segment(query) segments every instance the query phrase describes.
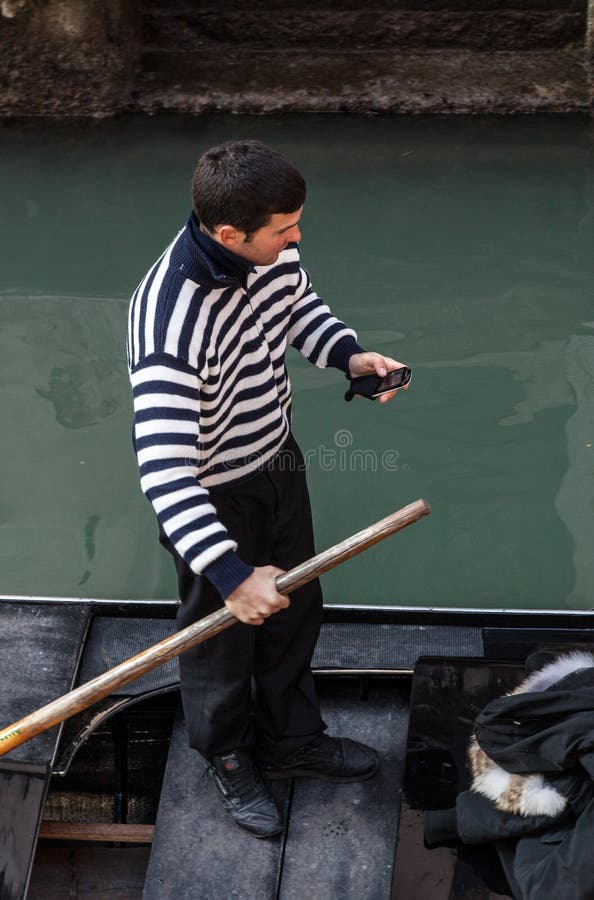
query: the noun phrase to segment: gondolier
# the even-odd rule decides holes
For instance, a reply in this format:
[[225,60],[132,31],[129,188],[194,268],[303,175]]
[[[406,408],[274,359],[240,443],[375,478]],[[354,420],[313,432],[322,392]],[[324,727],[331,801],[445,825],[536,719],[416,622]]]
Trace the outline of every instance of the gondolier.
[[303,177],[285,158],[257,141],[234,141],[212,148],[201,157],[193,178],[193,210],[185,226],[147,274],[133,295],[129,314],[128,359],[134,398],[134,438],[143,489],[158,517],[161,542],[175,559],[181,604],[177,624],[181,628],[225,604],[241,623],[180,656],[181,692],[190,744],[205,757],[222,800],[236,823],[262,838],[282,832],[282,820],[260,774],[275,778],[303,775],[351,782],[372,776],[378,765],[376,752],[358,742],[326,736],[309,665],[321,623],[322,595],[317,580],[293,592],[292,603],[275,589],[276,576],[314,554],[311,516],[302,455],[291,433],[291,388],[283,356],[289,343],[318,367],[335,366],[351,377],[374,373],[382,376],[403,364],[359,347],[355,333],[336,318],[314,291],[299,258],[300,220],[306,192]]

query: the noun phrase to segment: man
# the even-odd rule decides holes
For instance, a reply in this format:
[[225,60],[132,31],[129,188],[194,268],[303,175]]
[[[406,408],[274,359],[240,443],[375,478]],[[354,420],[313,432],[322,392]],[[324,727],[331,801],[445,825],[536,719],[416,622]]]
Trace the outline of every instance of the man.
[[315,293],[299,261],[300,220],[306,192],[304,178],[285,158],[257,141],[232,141],[211,149],[201,157],[193,177],[193,211],[185,227],[143,279],[131,301],[127,350],[135,407],[134,439],[143,489],[158,516],[161,542],[174,557],[181,603],[177,621],[181,629],[224,604],[241,622],[180,657],[181,692],[190,745],[204,756],[225,806],[237,824],[261,838],[280,833],[284,825],[261,776],[272,778],[310,776],[351,782],[372,776],[379,765],[375,751],[357,742],[326,736],[309,664],[321,624],[322,598],[317,580],[294,592],[290,601],[275,589],[276,576],[315,554],[311,518],[302,456],[290,432],[291,388],[283,356],[289,343],[318,367],[336,366],[351,377],[375,372],[380,375],[402,365],[393,359],[361,350],[354,332],[338,321]]

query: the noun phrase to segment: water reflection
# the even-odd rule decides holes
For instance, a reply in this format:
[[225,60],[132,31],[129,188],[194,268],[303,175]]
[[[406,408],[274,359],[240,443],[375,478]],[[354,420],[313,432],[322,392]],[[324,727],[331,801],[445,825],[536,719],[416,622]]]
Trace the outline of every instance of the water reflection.
[[165,583],[158,555],[146,553],[154,536],[152,517],[137,489],[137,468],[131,452],[129,392],[124,353],[124,339],[127,302],[92,297],[2,296],[0,342],[3,375],[2,412],[4,421],[13,426],[3,430],[2,451],[7,476],[3,482],[0,527],[0,560],[6,593],[137,597],[139,574],[155,572],[156,581]]
[[568,457],[568,465],[555,499],[555,506],[572,539],[571,551],[576,583],[566,599],[567,606],[579,608],[594,608],[594,554],[592,550],[592,526],[593,504],[592,474],[594,467],[594,337],[576,336],[567,343],[564,365],[565,373],[574,395],[575,410],[567,420],[565,427]]
[[22,345],[20,359],[33,365],[40,385],[35,392],[53,405],[57,422],[65,428],[80,428],[96,424],[128,405],[128,394],[121,378],[122,348],[123,341],[121,333],[122,310],[115,304],[101,298],[17,297],[7,298],[3,302],[3,324],[21,335]]
[[50,372],[47,389],[38,388],[37,393],[53,404],[58,423],[67,428],[78,428],[96,424],[100,421],[112,415],[118,408],[118,374],[114,368],[103,364],[97,360],[85,360],[71,363],[70,365],[55,366]]

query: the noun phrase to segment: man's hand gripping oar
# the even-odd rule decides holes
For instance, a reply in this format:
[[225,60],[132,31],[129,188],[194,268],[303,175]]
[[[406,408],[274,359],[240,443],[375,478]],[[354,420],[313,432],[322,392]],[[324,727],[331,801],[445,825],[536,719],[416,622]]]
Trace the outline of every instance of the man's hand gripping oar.
[[[93,704],[129,682],[239,621],[225,606],[216,612],[183,629],[23,718],[0,732],[0,756]],[[278,594],[287,594],[383,539],[430,513],[430,506],[423,500],[418,500],[405,507],[290,570],[276,579]]]

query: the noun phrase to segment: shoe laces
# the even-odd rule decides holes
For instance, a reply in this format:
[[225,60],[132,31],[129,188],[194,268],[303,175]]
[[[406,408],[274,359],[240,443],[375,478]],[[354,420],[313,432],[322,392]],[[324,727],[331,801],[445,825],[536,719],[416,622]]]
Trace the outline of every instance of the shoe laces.
[[241,769],[233,776],[232,783],[232,790],[243,800],[248,798],[250,794],[257,790],[259,786],[259,778],[253,764]]
[[247,759],[235,769],[231,771],[223,771],[217,770],[221,782],[224,788],[226,793],[233,793],[241,800],[245,800],[260,787],[260,779],[259,774],[252,760]]

